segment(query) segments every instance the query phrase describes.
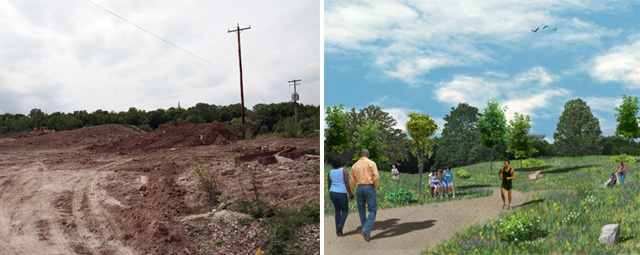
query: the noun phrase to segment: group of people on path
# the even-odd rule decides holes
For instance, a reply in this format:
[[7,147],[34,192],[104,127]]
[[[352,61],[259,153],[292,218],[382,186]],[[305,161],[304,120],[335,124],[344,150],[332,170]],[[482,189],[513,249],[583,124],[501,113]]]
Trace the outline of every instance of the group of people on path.
[[[375,221],[377,210],[377,206],[376,191],[379,185],[379,175],[376,163],[368,158],[370,152],[366,149],[362,149],[360,158],[352,167],[351,179],[347,170],[342,167],[342,161],[338,158],[334,158],[331,163],[333,169],[329,172],[328,177],[329,195],[335,209],[335,218],[336,232],[337,236],[343,236],[343,230],[347,217],[349,209],[349,200],[356,198],[359,216],[362,228],[361,234],[365,241],[369,242],[372,228]],[[501,195],[503,202],[503,210],[506,204],[505,193],[508,192],[508,209],[511,209],[512,193],[512,180],[516,178],[515,170],[509,166],[511,161],[506,160],[504,167],[500,169],[498,175],[502,181],[501,190]],[[430,185],[437,187],[436,192],[442,191],[440,188],[454,192],[453,186],[451,169],[448,167],[443,171],[433,171],[430,176]],[[443,176],[442,182],[438,181],[438,175]]]

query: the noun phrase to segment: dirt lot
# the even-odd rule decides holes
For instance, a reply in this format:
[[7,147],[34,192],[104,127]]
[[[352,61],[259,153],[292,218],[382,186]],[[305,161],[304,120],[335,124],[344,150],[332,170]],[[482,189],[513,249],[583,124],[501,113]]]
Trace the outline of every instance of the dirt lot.
[[[319,202],[319,157],[306,155],[289,162],[261,165],[257,161],[237,164],[234,159],[238,156],[293,147],[298,150],[319,149],[319,139],[267,139],[240,140],[240,133],[227,124],[191,124],[172,122],[161,125],[156,131],[146,133],[134,127],[118,125],[105,125],[32,137],[24,133],[7,135],[0,138],[0,252],[10,254],[193,254],[202,253],[203,242],[214,243],[207,251],[216,254],[241,254],[254,253],[259,248],[264,249],[267,241],[264,232],[267,224],[220,206],[216,212],[196,216],[209,196],[198,189],[196,180],[192,178],[193,155],[199,156],[201,164],[210,169],[221,190],[219,201],[227,204],[240,197],[253,195],[250,170],[254,169],[259,182],[261,199],[273,205],[296,208],[300,203]],[[300,233],[301,249],[311,253],[319,253],[319,225],[309,225]],[[238,224],[240,218],[248,218],[242,224]],[[195,232],[193,225],[198,225],[200,229]]]

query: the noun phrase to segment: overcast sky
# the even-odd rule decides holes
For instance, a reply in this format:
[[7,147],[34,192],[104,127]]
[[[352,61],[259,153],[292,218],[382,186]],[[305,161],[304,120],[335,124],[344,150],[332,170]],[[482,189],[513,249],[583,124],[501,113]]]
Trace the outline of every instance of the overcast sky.
[[320,3],[315,1],[277,0],[272,1],[222,0],[176,0],[144,1],[118,0],[112,1],[96,0],[92,1],[152,33],[197,56],[184,52],[124,21],[86,0],[69,0],[47,1],[24,0],[20,1],[0,1],[0,113],[27,113],[33,108],[39,108],[48,113],[87,110],[126,111],[130,106],[145,110],[166,109],[177,106],[178,100],[184,109],[200,102],[219,105],[240,104],[237,34],[226,32],[239,24],[241,28],[252,26],[241,34],[245,105],[249,108],[258,103],[276,103],[290,101],[293,89],[286,81],[302,79],[299,89],[300,103],[318,105],[320,100]]
[[599,121],[604,135],[613,135],[616,126],[615,109],[621,102],[622,94],[637,96],[640,90],[640,1],[566,1],[554,0],[532,1],[490,0],[446,0],[416,1],[368,0],[363,1],[326,1],[324,30],[325,42],[325,105],[331,106],[343,103],[348,108],[362,108],[374,103],[390,113],[399,121],[398,127],[403,129],[407,120],[406,113],[415,111],[428,114],[437,121],[442,129],[444,125],[443,117],[460,103],[467,103],[482,110],[490,98],[498,100],[501,106],[508,106],[506,117],[512,119],[515,112],[532,116],[532,133],[545,134],[551,142],[566,101],[577,98],[585,100]]

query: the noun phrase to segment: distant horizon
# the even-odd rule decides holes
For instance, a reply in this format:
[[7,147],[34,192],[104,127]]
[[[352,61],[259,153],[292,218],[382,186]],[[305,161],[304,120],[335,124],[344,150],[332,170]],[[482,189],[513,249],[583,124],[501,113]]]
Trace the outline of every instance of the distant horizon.
[[[65,113],[72,113],[76,111],[85,111],[91,113],[98,111],[98,110],[110,112],[126,112],[130,108],[136,108],[137,110],[141,110],[149,112],[150,111],[154,111],[160,109],[167,110],[172,108],[176,108],[179,106],[178,105],[172,107],[166,108],[158,108],[150,110],[142,109],[134,106],[130,107],[126,110],[117,111],[113,110],[106,110],[102,109],[88,110],[80,109],[82,110],[75,110],[72,112],[64,112],[58,111],[47,113],[45,109],[35,108],[31,108],[29,111],[33,109],[37,109],[41,110],[44,114],[50,114],[58,112]],[[267,104],[266,105],[270,104],[293,103],[293,101],[282,101],[284,102],[270,103],[261,103],[255,104],[250,107],[244,106],[251,111],[256,105],[262,104]],[[6,113],[0,113],[0,115],[8,114],[13,115],[21,114],[28,116],[29,112],[25,114],[21,113]],[[212,104],[206,103],[206,104],[210,105],[223,106],[228,106],[238,104],[242,103],[236,103],[224,105]],[[180,108],[185,109],[193,107],[200,103],[204,103],[206,102],[199,102],[195,104],[186,108],[181,105]],[[310,106],[315,107],[320,105],[309,104],[297,103],[300,105]]]

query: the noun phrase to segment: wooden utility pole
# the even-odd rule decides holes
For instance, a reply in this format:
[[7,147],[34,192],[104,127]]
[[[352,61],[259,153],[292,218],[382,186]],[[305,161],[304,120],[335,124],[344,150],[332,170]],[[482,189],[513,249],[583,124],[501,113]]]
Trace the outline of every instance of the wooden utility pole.
[[[296,91],[296,86],[298,86],[297,82],[302,81],[299,79],[297,80],[295,79],[291,81],[288,81],[288,83],[293,83],[294,89],[294,93],[292,96],[292,101],[294,101],[295,124],[297,128],[298,117],[297,119],[297,102],[299,99],[299,97]],[[291,87],[291,84],[290,85]]]
[[237,26],[236,30],[228,30],[228,33],[236,32],[237,33],[238,45],[239,65],[240,73],[240,82],[241,102],[241,106],[242,126],[242,139],[245,139],[245,126],[244,107],[243,86],[243,82],[241,54],[240,32],[251,28],[250,26],[245,28],[240,28],[238,23]]

